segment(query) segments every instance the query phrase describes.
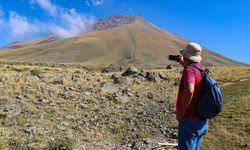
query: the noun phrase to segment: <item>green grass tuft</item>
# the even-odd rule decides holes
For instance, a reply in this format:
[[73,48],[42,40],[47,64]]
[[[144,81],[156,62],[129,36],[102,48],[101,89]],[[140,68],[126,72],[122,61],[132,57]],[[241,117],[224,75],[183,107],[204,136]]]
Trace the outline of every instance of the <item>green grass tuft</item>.
[[81,71],[79,70],[77,70],[73,73],[77,74],[81,74]]
[[10,69],[17,72],[24,72],[25,70],[21,68],[17,68],[14,67]]
[[36,69],[35,69],[30,71],[31,73],[31,75],[36,76],[37,76],[42,72]]
[[48,148],[45,149],[50,150],[62,150],[60,149],[67,150],[73,150],[74,146],[74,142],[75,143],[73,139],[67,138],[63,139],[59,139],[54,142],[49,144]]

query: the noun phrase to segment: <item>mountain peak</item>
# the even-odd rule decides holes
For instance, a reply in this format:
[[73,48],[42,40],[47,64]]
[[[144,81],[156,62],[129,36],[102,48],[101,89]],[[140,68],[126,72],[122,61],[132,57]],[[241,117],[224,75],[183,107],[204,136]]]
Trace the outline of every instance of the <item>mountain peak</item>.
[[144,19],[143,15],[139,14],[127,15],[121,14],[117,14],[113,16],[108,18],[103,19],[99,19],[96,24],[94,28],[96,30],[104,30],[119,26],[124,24],[128,24],[136,21],[137,20],[142,20]]

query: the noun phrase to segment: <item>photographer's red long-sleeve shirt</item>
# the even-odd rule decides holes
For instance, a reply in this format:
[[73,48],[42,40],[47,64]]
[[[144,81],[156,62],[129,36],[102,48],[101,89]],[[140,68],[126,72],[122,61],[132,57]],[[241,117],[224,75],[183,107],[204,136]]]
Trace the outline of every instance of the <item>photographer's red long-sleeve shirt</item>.
[[[184,90],[184,85],[189,83],[193,83],[195,85],[194,89],[194,93],[191,101],[185,112],[183,119],[186,118],[197,118],[199,117],[196,109],[196,105],[200,95],[202,91],[203,85],[203,78],[204,74],[199,71],[198,69],[192,66],[185,66],[183,70],[182,77],[180,82],[178,95],[176,105],[176,109],[177,113],[180,111],[181,107],[181,98],[183,94]],[[201,64],[199,63],[198,63],[194,65],[196,65],[202,68],[203,68]]]

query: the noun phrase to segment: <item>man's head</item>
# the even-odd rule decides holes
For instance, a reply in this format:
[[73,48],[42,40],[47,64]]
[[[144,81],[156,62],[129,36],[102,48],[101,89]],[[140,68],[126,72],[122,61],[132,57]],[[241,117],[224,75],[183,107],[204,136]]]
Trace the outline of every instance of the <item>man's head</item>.
[[188,64],[193,63],[200,63],[202,59],[201,55],[202,49],[200,45],[196,43],[192,42],[191,42],[184,48],[186,49],[181,50],[180,53],[183,57],[184,58],[184,62]]

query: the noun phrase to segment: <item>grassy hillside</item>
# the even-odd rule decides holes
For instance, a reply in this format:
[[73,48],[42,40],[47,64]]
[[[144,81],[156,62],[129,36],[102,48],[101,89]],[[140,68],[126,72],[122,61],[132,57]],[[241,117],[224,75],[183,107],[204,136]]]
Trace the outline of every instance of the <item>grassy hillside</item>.
[[[220,149],[221,150],[226,150],[230,149],[234,150],[241,149],[250,149],[250,78],[249,76],[250,72],[250,68],[246,69],[241,68],[214,68],[214,75],[217,79],[222,85],[222,91],[224,103],[223,110],[219,116],[214,119],[210,120],[209,125],[209,132],[205,137],[202,145],[203,149],[216,150]],[[221,70],[221,73],[218,71]]]

